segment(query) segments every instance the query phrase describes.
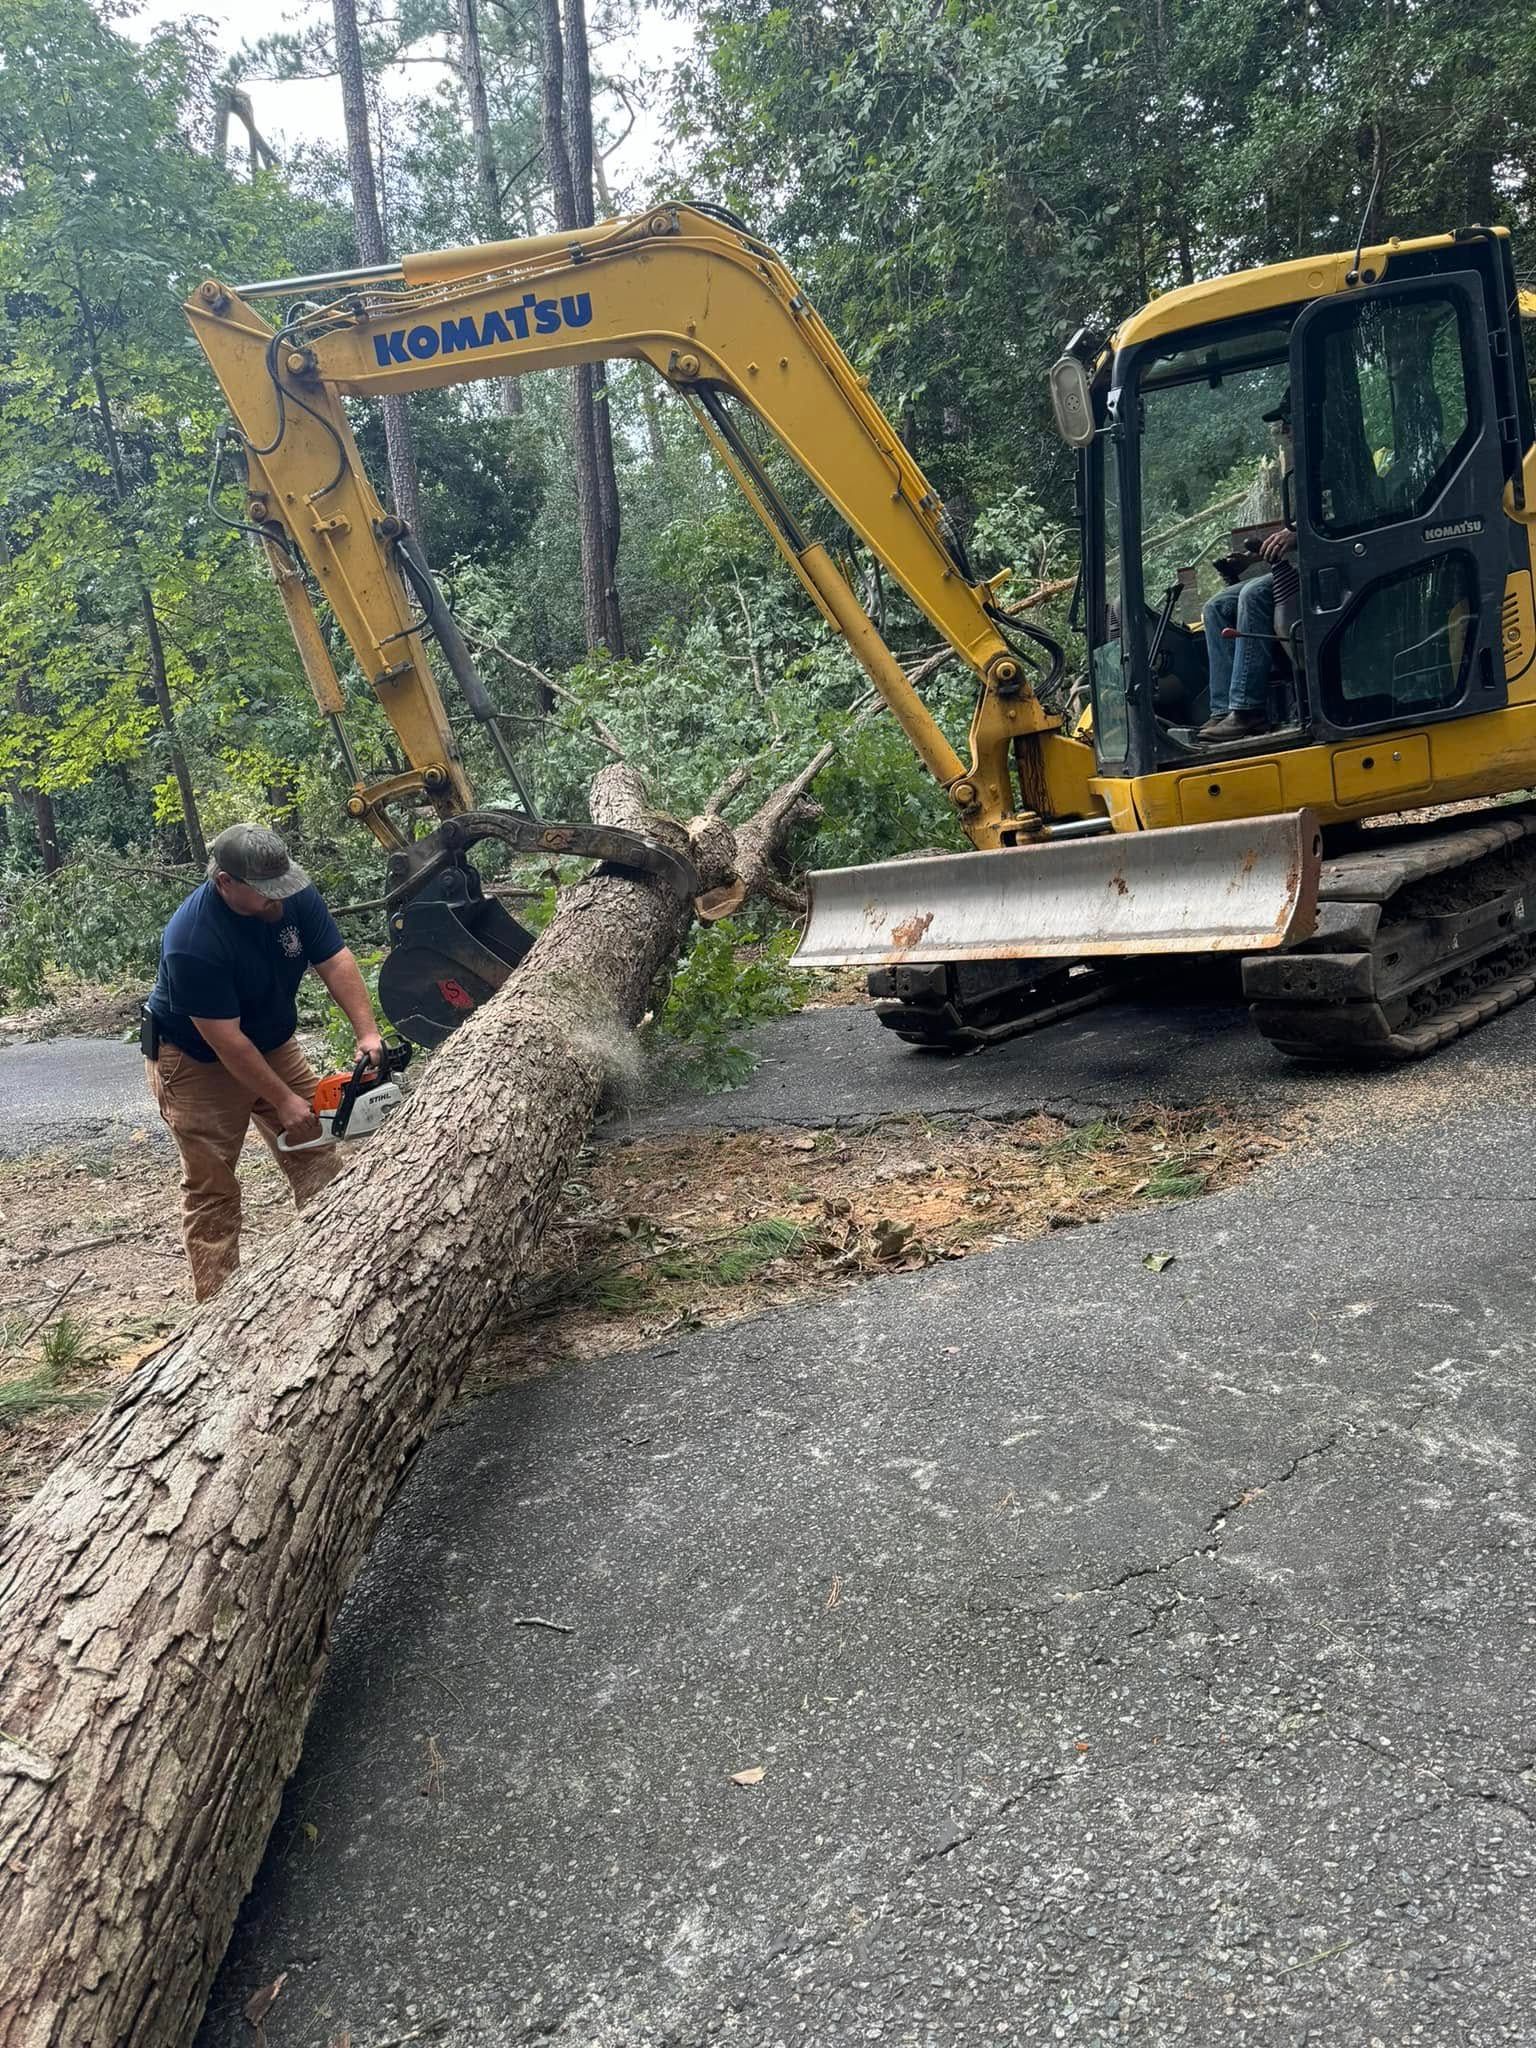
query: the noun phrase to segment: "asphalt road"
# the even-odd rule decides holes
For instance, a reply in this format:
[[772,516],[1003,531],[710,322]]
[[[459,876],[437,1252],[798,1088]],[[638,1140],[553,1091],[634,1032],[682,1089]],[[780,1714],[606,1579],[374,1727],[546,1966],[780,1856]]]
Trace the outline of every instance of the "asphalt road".
[[159,1118],[145,1088],[143,1060],[136,1043],[84,1038],[62,1038],[0,1047],[0,1158],[28,1156],[51,1148],[75,1144],[119,1141],[139,1130],[162,1134]]
[[[268,2048],[546,2042],[570,2048],[867,2043],[959,2048],[997,2041],[1392,2044],[1527,2041],[1536,1986],[1536,1569],[1533,1565],[1532,1011],[1421,1068],[1372,1081],[1293,1075],[1210,1033],[1171,1053],[1160,1022],[1124,1036],[1099,1020],[939,1074],[974,1107],[1050,1099],[1306,1099],[1315,1136],[1231,1192],[998,1251],[530,1383],[472,1407],[420,1459],[349,1601],[303,1760],[199,2038],[200,2048],[250,2048],[243,2001],[287,1971],[264,2030]],[[801,1065],[807,1117],[912,1106],[928,1068],[826,1015],[791,1026],[819,1056]],[[786,1064],[734,1099],[734,1116],[802,1102]]]
[[1118,1002],[979,1054],[955,1058],[916,1052],[897,1041],[863,1005],[810,1010],[758,1029],[747,1040],[759,1063],[745,1084],[733,1090],[658,1100],[646,1093],[644,1076],[634,1102],[616,1105],[610,1125],[638,1136],[660,1129],[785,1123],[821,1126],[864,1122],[891,1112],[916,1109],[932,1114],[1022,1115],[1044,1108],[1075,1116],[1154,1097],[1175,1106],[1202,1101],[1219,1085],[1235,1098],[1287,1096],[1294,1078],[1251,1030],[1240,1006],[1142,1007]]

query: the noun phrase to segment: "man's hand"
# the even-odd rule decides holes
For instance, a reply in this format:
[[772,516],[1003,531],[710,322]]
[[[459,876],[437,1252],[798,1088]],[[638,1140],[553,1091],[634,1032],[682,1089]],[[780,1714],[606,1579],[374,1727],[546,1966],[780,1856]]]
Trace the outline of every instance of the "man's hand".
[[1296,534],[1288,528],[1282,528],[1268,535],[1261,541],[1259,551],[1262,557],[1271,564],[1277,563],[1296,549]]
[[278,1105],[278,1115],[283,1134],[290,1146],[312,1143],[323,1136],[322,1126],[310,1103],[296,1093],[289,1093]]
[[357,1053],[368,1055],[377,1070],[381,1066],[382,1040],[372,1003],[361,973],[350,950],[344,946],[338,953],[315,965],[314,971],[342,1009],[352,1029]]

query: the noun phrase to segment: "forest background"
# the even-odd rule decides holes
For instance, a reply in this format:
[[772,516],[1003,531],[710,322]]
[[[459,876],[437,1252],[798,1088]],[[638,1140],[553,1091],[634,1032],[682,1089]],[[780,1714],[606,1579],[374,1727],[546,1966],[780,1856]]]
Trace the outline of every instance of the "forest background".
[[[1073,573],[1072,464],[1050,430],[1044,373],[1066,337],[1202,275],[1351,244],[1364,216],[1371,236],[1497,222],[1529,235],[1536,132],[1519,114],[1536,80],[1536,40],[1511,0],[1127,0],[663,0],[684,55],[664,79],[646,75],[636,0],[320,0],[277,13],[231,61],[196,12],[156,27],[84,0],[0,0],[0,1010],[38,1004],[79,982],[144,983],[164,917],[198,877],[208,837],[242,817],[275,822],[337,904],[380,894],[375,844],[341,814],[347,780],[331,734],[317,716],[260,555],[227,521],[242,509],[235,475],[208,489],[222,403],[178,306],[196,282],[318,272],[405,252],[563,227],[685,196],[727,205],[781,250],[935,482],[980,569],[1013,568],[1019,589]],[[686,815],[740,762],[780,782],[834,734],[816,863],[877,858],[952,837],[945,808],[890,720],[850,721],[864,686],[681,411],[640,365],[616,364],[414,397],[353,413],[375,484],[417,526],[467,628],[545,816],[579,815],[606,724],[648,777],[657,804]],[[670,1022],[703,1036],[790,999],[770,934],[726,925],[703,933],[674,985]],[[332,83],[336,118],[329,138],[275,155],[261,133],[264,86],[299,76]],[[353,741],[370,771],[394,767],[390,733],[362,680],[345,665]],[[859,583],[899,650],[916,654],[932,632],[856,560]],[[473,732],[464,747],[482,801],[509,795],[494,760]],[[852,539],[803,486],[807,526],[847,556]],[[939,677],[937,706],[963,726],[965,691]],[[659,140],[653,161],[621,146],[637,121]],[[348,933],[365,954],[380,928],[366,917]]]

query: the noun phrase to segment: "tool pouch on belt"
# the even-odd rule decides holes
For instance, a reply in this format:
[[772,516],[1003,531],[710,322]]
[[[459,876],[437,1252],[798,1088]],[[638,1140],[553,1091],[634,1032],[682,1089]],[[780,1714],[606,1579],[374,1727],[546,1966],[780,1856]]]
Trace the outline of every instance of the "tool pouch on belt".
[[141,1010],[140,1048],[145,1058],[151,1061],[157,1061],[161,1043],[160,1025],[147,1003]]

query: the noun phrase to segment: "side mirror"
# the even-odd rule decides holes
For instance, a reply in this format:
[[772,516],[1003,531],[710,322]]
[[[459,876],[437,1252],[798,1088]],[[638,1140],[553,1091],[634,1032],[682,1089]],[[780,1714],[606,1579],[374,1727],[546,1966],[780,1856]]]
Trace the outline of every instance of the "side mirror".
[[1083,448],[1091,443],[1096,432],[1090,381],[1087,369],[1076,356],[1069,354],[1061,357],[1050,369],[1049,380],[1055,425],[1063,441],[1072,448]]

